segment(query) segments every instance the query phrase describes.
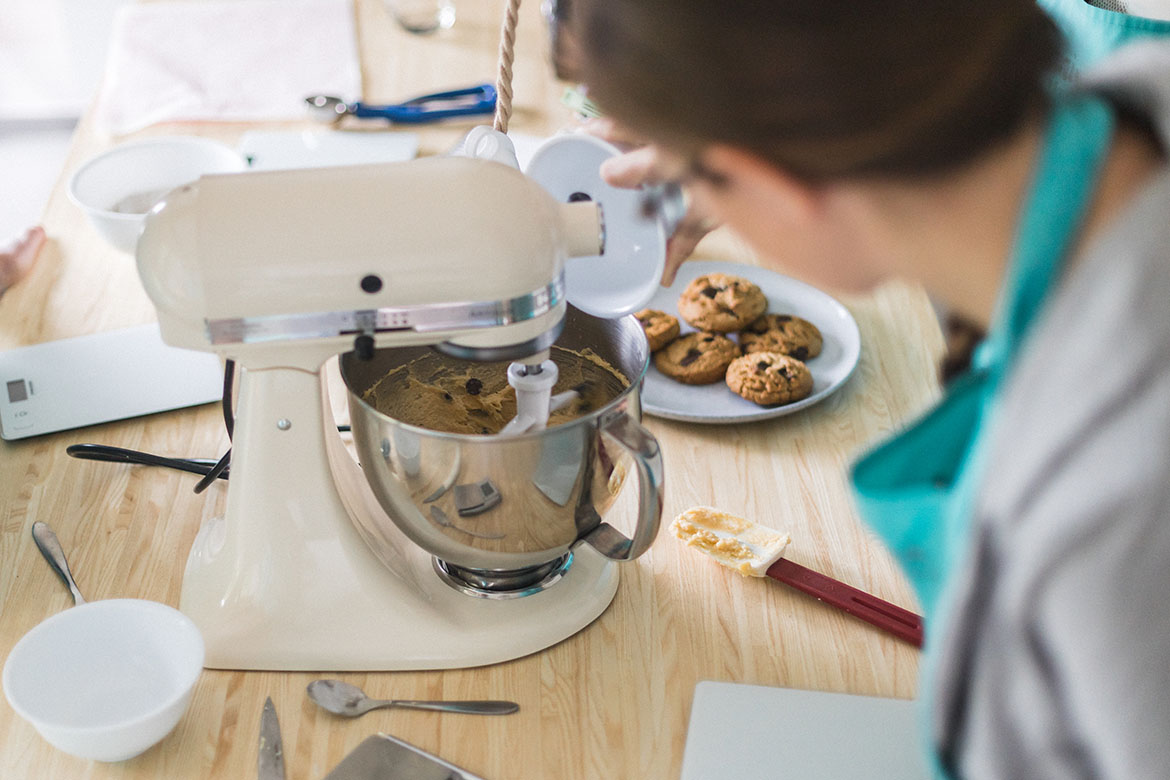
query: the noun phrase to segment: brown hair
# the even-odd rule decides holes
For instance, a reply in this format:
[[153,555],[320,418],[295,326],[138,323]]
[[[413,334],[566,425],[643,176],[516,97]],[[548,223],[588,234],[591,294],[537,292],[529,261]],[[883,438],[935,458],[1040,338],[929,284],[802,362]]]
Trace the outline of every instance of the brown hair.
[[948,0],[936,3],[904,0],[572,0],[572,26],[582,45],[579,71],[593,98],[609,115],[660,142],[691,155],[711,142],[723,142],[753,152],[784,170],[811,181],[857,176],[930,174],[970,161],[1020,127],[1027,116],[1045,107],[1046,80],[1060,58],[1061,40],[1054,24],[1033,0]]

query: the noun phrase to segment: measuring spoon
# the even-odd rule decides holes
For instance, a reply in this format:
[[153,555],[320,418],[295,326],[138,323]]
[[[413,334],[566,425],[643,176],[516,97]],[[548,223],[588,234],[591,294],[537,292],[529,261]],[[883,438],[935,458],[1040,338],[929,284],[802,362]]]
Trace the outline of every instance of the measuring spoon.
[[307,695],[321,707],[334,714],[349,717],[357,717],[377,708],[396,707],[471,714],[498,715],[510,714],[520,710],[516,702],[494,700],[472,701],[437,701],[381,700],[369,698],[360,688],[342,681],[325,679],[312,682],[307,687]]

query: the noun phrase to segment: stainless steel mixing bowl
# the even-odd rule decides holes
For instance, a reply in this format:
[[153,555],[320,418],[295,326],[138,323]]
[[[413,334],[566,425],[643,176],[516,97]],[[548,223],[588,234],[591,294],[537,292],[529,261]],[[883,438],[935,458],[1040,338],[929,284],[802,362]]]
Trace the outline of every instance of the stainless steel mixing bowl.
[[[386,513],[404,534],[443,563],[442,570],[483,591],[517,589],[563,564],[570,549],[582,540],[613,560],[632,560],[647,549],[657,534],[662,506],[663,464],[657,440],[641,424],[640,390],[649,361],[649,349],[636,319],[601,320],[570,308],[557,345],[575,351],[590,348],[631,380],[629,386],[611,402],[567,423],[517,437],[445,433],[409,425],[379,412],[362,397],[389,372],[427,353],[427,348],[378,349],[371,360],[360,360],[352,352],[341,357],[341,372],[349,392],[349,408],[358,457],[367,480]],[[631,465],[638,476],[639,513],[631,539],[602,520],[629,475]],[[376,551],[388,531],[373,519],[362,531]]]

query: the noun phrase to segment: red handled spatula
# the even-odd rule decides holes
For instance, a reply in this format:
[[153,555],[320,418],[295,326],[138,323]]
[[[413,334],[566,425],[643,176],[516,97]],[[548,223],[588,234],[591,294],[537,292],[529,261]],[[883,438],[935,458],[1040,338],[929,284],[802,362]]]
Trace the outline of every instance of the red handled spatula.
[[789,560],[781,558],[767,568],[766,576],[782,582],[890,633],[918,647],[923,644],[923,621],[921,616],[839,581]]
[[671,524],[671,531],[680,540],[744,575],[760,577],[766,576],[788,585],[829,604],[919,647],[923,641],[923,620],[917,614],[782,557],[789,542],[789,535],[709,507],[695,507],[680,514]]

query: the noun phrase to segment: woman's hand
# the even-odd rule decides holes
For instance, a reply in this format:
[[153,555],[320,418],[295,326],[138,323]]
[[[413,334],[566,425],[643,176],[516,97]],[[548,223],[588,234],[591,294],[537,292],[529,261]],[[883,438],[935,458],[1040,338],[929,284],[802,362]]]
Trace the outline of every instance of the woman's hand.
[[[593,119],[583,125],[586,131],[628,151],[619,156],[605,161],[601,168],[601,177],[612,186],[633,189],[646,185],[653,185],[682,178],[686,173],[681,164],[669,158],[653,145],[642,143],[607,119]],[[699,211],[692,202],[688,201],[686,213],[667,242],[665,266],[661,283],[664,287],[672,284],[679,267],[690,256],[701,239],[718,225]]]
[[45,239],[44,231],[40,226],[28,229],[22,237],[14,240],[6,246],[0,248],[0,294],[18,281],[30,270]]

